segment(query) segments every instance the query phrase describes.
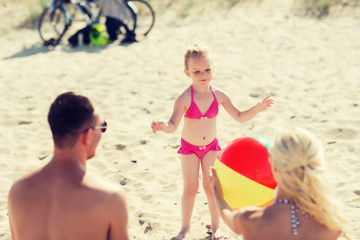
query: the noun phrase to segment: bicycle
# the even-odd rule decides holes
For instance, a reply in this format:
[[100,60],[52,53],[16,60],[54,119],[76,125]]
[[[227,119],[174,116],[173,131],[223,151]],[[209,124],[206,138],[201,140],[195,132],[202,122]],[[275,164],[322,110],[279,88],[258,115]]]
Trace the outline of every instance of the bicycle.
[[[72,24],[74,20],[77,11],[81,13],[82,21],[85,21],[87,25],[91,25],[95,23],[99,23],[101,19],[101,9],[98,9],[92,1],[88,0],[52,0],[44,9],[39,18],[38,29],[39,34],[45,45],[57,45],[61,40]],[[131,20],[127,24],[128,28],[133,31],[139,39],[146,37],[153,27],[155,20],[155,14],[150,4],[144,0],[128,0],[127,5],[131,13]],[[75,12],[71,13],[69,9],[72,6]]]
[[135,35],[141,37],[146,37],[151,30],[152,30],[155,20],[155,13],[152,8],[150,4],[147,1],[143,0],[128,0],[127,3],[129,7],[132,17],[132,21],[129,25],[130,30],[134,31]]

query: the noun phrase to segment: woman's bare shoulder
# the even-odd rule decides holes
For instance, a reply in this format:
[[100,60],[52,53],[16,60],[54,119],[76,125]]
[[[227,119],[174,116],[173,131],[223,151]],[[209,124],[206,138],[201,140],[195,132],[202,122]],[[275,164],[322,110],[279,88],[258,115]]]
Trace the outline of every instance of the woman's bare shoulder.
[[253,206],[247,206],[249,207],[245,207],[238,210],[239,216],[240,218],[244,220],[257,218],[261,217],[264,213],[264,208]]
[[278,211],[270,206],[271,207],[250,207],[242,208],[239,212],[240,219],[245,223],[247,223],[251,224],[256,222],[258,224],[264,223],[268,224],[270,222],[274,223],[279,221],[282,217],[283,213],[282,211]]

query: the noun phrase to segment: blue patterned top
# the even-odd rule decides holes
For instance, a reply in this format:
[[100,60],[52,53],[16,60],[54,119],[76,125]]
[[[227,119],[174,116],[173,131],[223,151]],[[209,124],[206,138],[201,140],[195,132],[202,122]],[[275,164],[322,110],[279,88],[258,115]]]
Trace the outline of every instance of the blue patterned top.
[[311,215],[307,213],[296,205],[294,201],[285,199],[276,199],[273,204],[291,204],[291,213],[292,229],[293,235],[298,235],[298,228],[300,225],[299,219],[298,218],[296,214],[297,210],[301,212],[303,216],[308,217],[312,216]]

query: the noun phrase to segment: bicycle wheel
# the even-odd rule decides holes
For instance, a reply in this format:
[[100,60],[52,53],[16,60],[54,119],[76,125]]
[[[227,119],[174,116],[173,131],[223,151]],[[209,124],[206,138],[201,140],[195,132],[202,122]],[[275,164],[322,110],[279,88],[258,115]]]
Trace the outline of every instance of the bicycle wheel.
[[45,42],[46,42],[52,39],[57,40],[64,34],[67,29],[66,25],[66,21],[64,9],[59,6],[54,7],[49,6],[45,8],[40,16],[38,25],[38,29],[41,39]]
[[155,14],[150,4],[147,2],[143,0],[129,0],[128,4],[131,10],[134,19],[132,27],[128,27],[132,30],[135,29],[135,33],[137,37],[138,38],[145,37],[151,30],[154,24],[155,20]]

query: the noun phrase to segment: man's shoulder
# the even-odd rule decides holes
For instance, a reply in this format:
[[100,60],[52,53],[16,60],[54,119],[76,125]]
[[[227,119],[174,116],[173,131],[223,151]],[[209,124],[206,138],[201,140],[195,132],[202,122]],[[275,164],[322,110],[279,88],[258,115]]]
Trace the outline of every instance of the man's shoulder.
[[40,170],[42,169],[39,169],[32,172],[22,176],[13,183],[11,187],[9,192],[8,199],[11,201],[19,201],[21,202],[25,197],[26,199],[27,194],[35,188],[38,184],[37,185],[39,174]]
[[26,174],[17,179],[12,185],[11,189],[18,190],[16,189],[28,188],[29,186],[30,185],[35,183],[35,182],[38,178],[40,174],[41,169],[38,169],[34,171]]
[[107,181],[92,173],[86,173],[84,184],[95,194],[100,195],[107,199],[112,200],[116,200],[116,199],[120,200],[125,198],[125,194],[122,188],[119,186],[113,183]]
[[97,208],[102,210],[103,214],[107,216],[112,217],[116,216],[118,213],[123,214],[127,214],[127,205],[126,196],[124,191],[121,187],[107,181],[95,175],[90,173],[86,173],[83,184],[85,190],[83,193],[82,197],[88,199],[88,202],[92,203],[92,205],[97,206]]

